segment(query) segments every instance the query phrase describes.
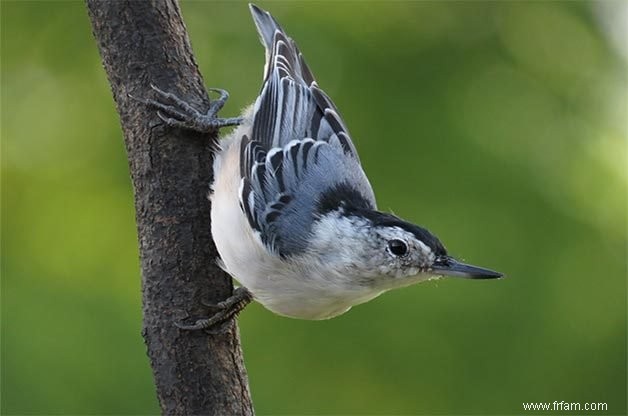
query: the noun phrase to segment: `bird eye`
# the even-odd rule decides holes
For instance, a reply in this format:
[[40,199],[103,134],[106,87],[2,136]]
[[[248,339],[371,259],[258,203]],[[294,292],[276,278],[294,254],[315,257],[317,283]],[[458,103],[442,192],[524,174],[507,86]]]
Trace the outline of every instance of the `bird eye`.
[[388,247],[391,253],[395,255],[400,257],[406,255],[408,251],[408,249],[407,245],[403,241],[396,239],[388,241]]

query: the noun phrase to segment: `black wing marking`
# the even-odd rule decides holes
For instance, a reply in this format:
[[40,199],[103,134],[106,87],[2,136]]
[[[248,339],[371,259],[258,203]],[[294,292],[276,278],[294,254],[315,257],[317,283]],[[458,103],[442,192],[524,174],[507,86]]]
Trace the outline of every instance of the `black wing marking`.
[[[345,153],[342,149],[327,142],[305,139],[292,141],[282,149],[276,148],[265,154],[264,160],[255,161],[248,167],[252,173],[243,178],[240,193],[240,203],[252,228],[257,231],[263,243],[273,252],[284,257],[302,252],[307,247],[312,227],[315,221],[330,211],[330,195],[337,195],[339,207],[344,195],[352,195],[345,202],[357,207],[375,209],[375,202],[371,187],[357,160]],[[244,147],[251,149],[260,147],[259,142],[249,141]],[[342,194],[334,191],[340,187],[346,191]]]
[[320,89],[295,42],[287,36],[275,19],[268,13],[254,6],[250,6],[252,13],[266,51],[267,59],[265,70],[265,77],[261,92],[256,102],[252,139],[258,141],[267,149],[284,146],[291,141],[309,137],[315,140],[323,140],[342,147],[344,151],[359,159],[347,129],[336,107],[329,97]]
[[268,13],[251,4],[251,11],[266,52],[265,80],[255,106],[251,137],[243,137],[240,152],[241,177],[240,203],[249,223],[269,249],[281,256],[289,256],[303,251],[307,246],[313,223],[324,214],[320,207],[328,207],[328,203],[321,204],[321,200],[329,200],[329,194],[341,184],[352,197],[351,203],[375,209],[375,201],[371,187],[360,165],[358,156],[347,129],[336,107],[331,100],[318,86],[295,42],[287,36],[275,19]]

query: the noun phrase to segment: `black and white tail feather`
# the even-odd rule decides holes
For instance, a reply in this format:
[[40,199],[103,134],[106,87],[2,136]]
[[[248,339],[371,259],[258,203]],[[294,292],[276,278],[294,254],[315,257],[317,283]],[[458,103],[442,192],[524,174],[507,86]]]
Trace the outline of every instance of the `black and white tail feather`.
[[318,86],[295,42],[288,36],[272,16],[254,5],[249,5],[262,42],[266,49],[266,61],[263,86],[254,106],[254,114],[251,137],[244,136],[241,142],[240,159],[241,175],[240,202],[250,224],[271,251],[283,257],[297,254],[306,249],[313,222],[320,216],[320,204],[327,194],[339,188],[348,189],[359,205],[366,209],[376,209],[376,204],[372,189],[360,165],[359,158],[346,127],[332,101]]

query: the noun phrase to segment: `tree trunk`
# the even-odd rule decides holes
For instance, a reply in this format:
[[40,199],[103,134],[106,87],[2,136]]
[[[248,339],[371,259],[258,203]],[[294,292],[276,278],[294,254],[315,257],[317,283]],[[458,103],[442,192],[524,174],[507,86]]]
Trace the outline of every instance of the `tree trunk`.
[[93,30],[119,113],[133,182],[142,274],[143,314],[143,333],[154,376],[159,401],[163,414],[184,415],[217,414],[224,415],[252,415],[253,411],[236,324],[224,334],[210,335],[203,332],[186,332],[174,327],[173,322],[190,316],[201,317],[208,314],[201,301],[217,303],[232,293],[232,279],[217,267],[215,260],[218,256],[210,231],[210,203],[208,199],[209,186],[212,181],[212,145],[217,135],[205,135],[164,126],[152,109],[128,96],[147,97],[153,95],[149,85],[153,83],[163,90],[175,93],[201,110],[208,109],[209,102],[176,0],[129,1],[87,0],[87,7]]

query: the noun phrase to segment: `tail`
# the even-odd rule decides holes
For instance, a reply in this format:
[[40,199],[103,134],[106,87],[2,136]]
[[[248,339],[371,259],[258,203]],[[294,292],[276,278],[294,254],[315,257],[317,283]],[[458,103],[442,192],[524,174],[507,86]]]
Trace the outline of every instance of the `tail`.
[[276,31],[286,34],[285,33],[277,21],[268,12],[263,10],[251,3],[249,6],[250,10],[258,31],[261,40],[267,51],[272,50],[273,40]]
[[[254,118],[251,137],[252,142],[257,142],[267,151],[276,147],[282,148],[293,140],[303,140],[307,138],[329,142],[333,139],[338,142],[344,151],[353,154],[357,160],[357,154],[349,138],[348,132],[333,102],[318,86],[313,76],[296,44],[284,31],[276,20],[267,12],[250,3],[250,9],[262,42],[266,50],[266,63],[262,88],[254,107]],[[243,157],[254,148],[250,146],[242,152]],[[254,160],[244,157],[240,160]]]
[[[280,66],[283,71],[282,76],[288,76],[298,82],[309,86],[314,82],[314,78],[304,61],[303,57],[294,41],[288,36],[274,17],[268,12],[260,8],[253,4],[249,4],[252,16],[257,28],[261,42],[265,48],[265,53],[266,59],[264,71],[264,79],[267,81],[274,66]],[[281,64],[276,58],[282,56]]]

